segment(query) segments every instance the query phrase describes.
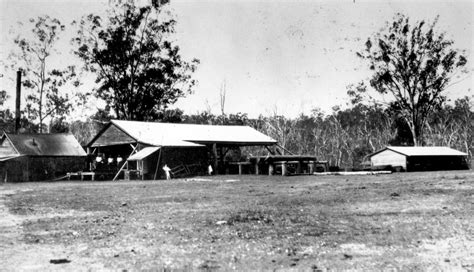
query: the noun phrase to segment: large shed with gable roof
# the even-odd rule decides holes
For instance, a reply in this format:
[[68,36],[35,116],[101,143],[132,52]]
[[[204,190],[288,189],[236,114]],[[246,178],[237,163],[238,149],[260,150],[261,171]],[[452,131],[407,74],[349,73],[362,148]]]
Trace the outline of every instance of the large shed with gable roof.
[[451,148],[442,146],[415,147],[411,146],[388,146],[370,155],[369,155],[372,168],[391,168],[395,170],[412,171],[457,170],[464,169],[468,169],[467,154]]
[[248,126],[225,126],[150,122],[111,120],[91,141],[87,146],[89,154],[95,157],[94,167],[99,173],[101,168],[111,172],[115,171],[114,179],[124,172],[124,176],[136,171],[142,178],[153,179],[164,177],[164,173],[161,169],[165,164],[176,172],[188,172],[201,173],[207,170],[208,165],[212,165],[215,172],[222,171],[225,157],[230,150],[236,150],[243,146],[261,146],[268,147],[278,144],[275,140]]

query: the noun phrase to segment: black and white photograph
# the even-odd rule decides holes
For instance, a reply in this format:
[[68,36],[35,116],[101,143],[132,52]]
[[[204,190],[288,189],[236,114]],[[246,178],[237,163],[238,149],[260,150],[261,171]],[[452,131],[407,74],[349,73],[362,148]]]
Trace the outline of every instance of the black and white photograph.
[[474,1],[463,0],[0,0],[0,271],[474,271],[474,56]]

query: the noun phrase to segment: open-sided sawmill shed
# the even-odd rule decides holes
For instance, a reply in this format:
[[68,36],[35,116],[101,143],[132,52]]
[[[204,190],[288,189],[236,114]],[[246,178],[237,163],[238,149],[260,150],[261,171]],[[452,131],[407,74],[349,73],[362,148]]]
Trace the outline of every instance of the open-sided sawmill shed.
[[91,159],[92,168],[100,178],[100,173],[114,174],[113,178],[123,177],[128,178],[133,175],[143,179],[151,179],[164,178],[164,172],[162,168],[166,165],[171,169],[173,175],[206,173],[209,165],[213,168],[214,173],[224,173],[225,157],[232,153],[238,154],[239,148],[243,146],[260,146],[268,148],[277,144],[275,140],[247,126],[226,126],[166,123],[111,120],[92,140],[87,146]]
[[72,134],[11,134],[3,133],[0,139],[0,179],[4,182],[36,181],[51,180],[63,176],[69,172],[80,171],[84,169],[86,165],[86,154],[84,150],[76,139]]

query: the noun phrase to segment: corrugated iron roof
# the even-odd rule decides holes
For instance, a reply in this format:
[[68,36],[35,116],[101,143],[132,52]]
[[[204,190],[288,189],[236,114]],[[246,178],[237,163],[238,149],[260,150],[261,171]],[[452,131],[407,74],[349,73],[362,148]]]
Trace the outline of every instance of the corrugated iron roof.
[[155,152],[161,148],[159,147],[146,147],[131,156],[126,160],[130,161],[134,161],[141,160],[147,157]]
[[443,146],[425,146],[421,147],[417,146],[418,147],[410,146],[388,146],[386,148],[407,156],[467,156],[467,154],[451,148]]
[[267,136],[248,126],[219,126],[209,125],[187,124],[148,122],[113,120],[111,122],[120,128],[136,140],[140,142],[158,146],[201,146],[195,144],[212,143],[223,143],[247,145],[258,144],[276,144],[275,140]]
[[5,134],[11,142],[20,155],[39,156],[86,156],[85,152],[75,137],[71,134]]

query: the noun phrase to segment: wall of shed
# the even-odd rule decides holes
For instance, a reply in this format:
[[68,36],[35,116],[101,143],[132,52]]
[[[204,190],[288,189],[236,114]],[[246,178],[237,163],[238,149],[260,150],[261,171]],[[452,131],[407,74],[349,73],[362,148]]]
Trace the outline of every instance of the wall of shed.
[[[200,174],[205,173],[208,163],[208,153],[207,148],[203,147],[166,147],[161,149],[161,154],[160,163],[158,167],[157,179],[165,179],[165,174],[162,168],[166,163],[169,168],[173,168],[184,165],[188,166],[195,165],[189,168],[194,172],[190,174]],[[160,151],[158,151],[147,157],[144,161],[145,179],[153,179],[156,169],[157,164]]]
[[28,157],[18,157],[0,162],[0,182],[24,182],[28,181]]
[[407,163],[408,171],[427,171],[450,170],[462,170],[469,169],[469,164],[466,156],[412,156],[407,158]]
[[0,180],[4,182],[16,182],[39,181],[53,180],[53,179],[64,176],[68,172],[74,172],[83,171],[86,165],[85,161],[85,157],[29,157],[25,156],[22,157],[11,159],[0,163]]
[[397,167],[401,167],[405,170],[407,170],[406,161],[406,156],[403,155],[398,153],[391,150],[385,150],[381,152],[372,156],[371,159],[371,163],[372,167],[382,167],[386,166]]
[[10,141],[5,138],[4,137],[3,142],[0,138],[0,158],[17,154],[17,153],[12,145]]
[[92,145],[93,146],[107,146],[125,144],[129,143],[133,143],[136,141],[114,125],[111,125],[110,127],[103,132],[100,136]]
[[68,172],[75,172],[82,171],[86,169],[86,157],[68,157],[63,156],[59,157],[29,157],[29,177],[30,181],[36,181],[49,180],[57,178],[63,176]]

